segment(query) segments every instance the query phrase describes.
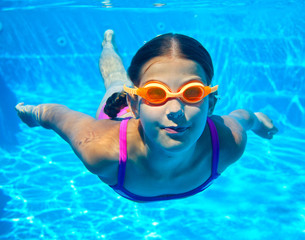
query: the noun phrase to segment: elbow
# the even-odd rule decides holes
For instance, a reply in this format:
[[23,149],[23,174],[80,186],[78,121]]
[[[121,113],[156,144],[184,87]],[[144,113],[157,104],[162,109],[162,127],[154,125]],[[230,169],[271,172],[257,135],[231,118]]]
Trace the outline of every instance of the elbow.
[[242,131],[241,133],[237,134],[239,136],[234,136],[236,144],[234,149],[231,149],[235,152],[232,155],[234,156],[233,160],[234,162],[241,158],[241,157],[243,154],[244,153],[247,141],[247,136],[246,131]]
[[248,130],[252,128],[255,122],[255,116],[253,112],[241,109],[237,110],[236,110],[230,113],[230,116],[236,120],[237,120],[240,125],[246,130]]
[[101,175],[101,176],[106,174],[112,169],[115,167],[113,161],[108,160],[100,158],[92,158],[88,157],[84,159],[82,159],[83,163],[87,169],[89,171],[93,174],[97,175]]
[[81,160],[88,171],[94,174],[98,174],[98,166],[97,162],[96,162],[89,158],[83,156],[82,155]]
[[84,165],[87,169],[90,172],[96,175],[99,175],[101,172],[103,168],[102,164],[97,159],[91,158],[87,156],[82,156],[81,159]]
[[92,173],[92,174],[99,175],[100,175],[102,171],[100,171],[102,170],[95,165],[86,163],[84,164],[88,171]]

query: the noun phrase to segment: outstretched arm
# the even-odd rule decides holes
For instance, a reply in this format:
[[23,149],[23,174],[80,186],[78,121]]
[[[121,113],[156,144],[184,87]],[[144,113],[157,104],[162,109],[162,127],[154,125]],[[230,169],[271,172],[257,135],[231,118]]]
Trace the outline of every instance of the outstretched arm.
[[250,130],[251,130],[256,134],[261,137],[268,139],[272,139],[274,134],[275,134],[279,131],[278,130],[274,125],[271,119],[266,115],[264,113],[258,112],[253,113],[253,112],[241,109],[239,110],[235,110],[228,115],[238,121],[245,131]]
[[106,168],[107,161],[103,161],[107,156],[107,147],[103,146],[107,143],[108,136],[105,139],[105,135],[109,136],[115,133],[114,121],[106,120],[101,120],[99,121],[87,115],[80,112],[74,111],[63,105],[55,104],[43,104],[36,106],[19,103],[15,108],[22,121],[30,127],[42,126],[42,127],[53,130],[69,143],[76,154],[82,161],[88,170],[96,174],[103,174],[103,172]]
[[53,130],[61,136],[64,140],[73,145],[77,138],[80,134],[80,131],[84,131],[90,124],[95,121],[94,118],[80,112],[74,111],[63,105],[57,104],[41,104],[36,106],[32,105],[24,105],[23,103],[19,103],[15,108],[20,119],[30,127],[42,126],[42,127]]
[[220,156],[221,162],[219,170],[220,172],[224,171],[227,167],[237,161],[242,155],[245,149],[247,141],[247,131],[251,130],[259,136],[267,139],[271,139],[278,131],[276,127],[273,124],[269,117],[262,113],[258,112],[254,113],[246,110],[240,109],[232,112],[228,115],[220,116],[213,116],[213,120],[216,124],[216,128],[218,125],[218,134],[220,142],[221,148]]

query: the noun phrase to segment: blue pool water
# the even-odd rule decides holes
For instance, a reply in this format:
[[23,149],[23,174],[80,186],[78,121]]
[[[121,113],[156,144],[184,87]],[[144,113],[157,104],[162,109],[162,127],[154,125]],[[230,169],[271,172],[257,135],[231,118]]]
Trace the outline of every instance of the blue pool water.
[[[303,1],[271,1],[245,0],[229,4],[224,1],[133,1],[73,1],[14,1],[2,0],[0,4],[0,232],[0,239],[160,239],[168,240],[185,239],[221,240],[225,239],[244,240],[268,239],[297,240],[305,239],[305,130],[305,18]],[[118,48],[127,68],[132,56],[142,44],[159,34],[169,32],[183,33],[196,38],[207,48],[213,59],[215,67],[214,83],[219,84],[221,99],[216,107],[216,114],[227,114],[238,107],[268,113],[280,130],[272,141],[264,140],[249,132],[246,150],[242,158],[232,166],[207,190],[192,197],[180,200],[142,204],[135,203],[121,198],[95,176],[88,172],[66,143],[52,132],[41,128],[30,129],[18,120],[13,108],[16,103],[22,101],[28,104],[51,103],[60,103],[93,116],[104,93],[103,83],[98,68],[98,63],[103,33],[108,28],[114,29]]]

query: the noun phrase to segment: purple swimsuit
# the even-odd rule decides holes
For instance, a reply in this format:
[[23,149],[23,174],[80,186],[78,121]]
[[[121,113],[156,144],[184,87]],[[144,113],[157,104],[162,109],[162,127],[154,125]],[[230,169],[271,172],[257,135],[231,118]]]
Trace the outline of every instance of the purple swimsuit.
[[124,182],[126,166],[126,162],[128,158],[127,153],[127,125],[129,118],[122,120],[120,127],[119,143],[120,145],[120,153],[118,173],[118,184],[110,186],[115,191],[122,196],[126,198],[134,201],[143,202],[157,201],[166,200],[177,199],[187,197],[198,193],[204,190],[209,187],[212,183],[214,179],[216,179],[219,175],[217,172],[219,156],[219,143],[217,131],[215,126],[213,122],[210,118],[207,118],[207,122],[210,130],[212,145],[212,151],[213,149],[212,158],[212,167],[211,176],[201,185],[190,191],[184,193],[174,194],[169,194],[149,197],[137,195],[130,192],[124,188]]

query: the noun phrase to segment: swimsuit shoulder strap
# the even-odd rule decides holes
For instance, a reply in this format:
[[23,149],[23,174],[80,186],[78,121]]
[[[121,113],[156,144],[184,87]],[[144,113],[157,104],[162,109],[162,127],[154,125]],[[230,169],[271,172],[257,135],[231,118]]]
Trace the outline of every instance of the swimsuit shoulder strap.
[[212,144],[212,152],[213,150],[212,157],[212,177],[213,179],[219,176],[219,174],[217,173],[219,158],[219,140],[217,130],[215,125],[213,121],[209,118],[207,118],[207,121],[209,126],[211,138]]
[[125,174],[127,157],[127,128],[128,120],[131,118],[127,118],[123,120],[122,121],[120,125],[119,142],[120,151],[119,160],[118,179],[117,187],[122,187],[124,183]]

